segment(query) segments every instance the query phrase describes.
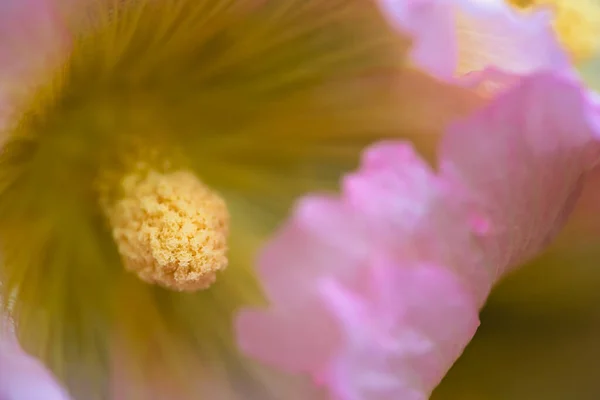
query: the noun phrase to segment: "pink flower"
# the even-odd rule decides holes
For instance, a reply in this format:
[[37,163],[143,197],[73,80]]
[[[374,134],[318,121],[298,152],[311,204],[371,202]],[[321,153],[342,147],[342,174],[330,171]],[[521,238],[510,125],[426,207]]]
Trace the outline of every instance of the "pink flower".
[[[114,221],[97,204],[111,208],[112,191],[127,180],[104,163],[129,158],[121,137],[171,156],[170,149],[145,143],[148,138],[158,138],[187,154],[182,160],[222,191],[233,214],[231,260],[242,261],[260,229],[252,202],[278,201],[296,173],[328,167],[361,129],[378,135],[428,134],[440,142],[435,169],[428,165],[405,140],[375,143],[364,151],[360,169],[344,177],[340,196],[313,194],[299,200],[292,216],[263,249],[257,271],[269,304],[265,309],[244,309],[235,323],[242,351],[282,371],[309,376],[331,400],[426,400],[470,341],[479,325],[478,314],[492,287],[506,272],[543,250],[565,223],[585,179],[598,160],[598,109],[591,95],[582,88],[553,33],[547,10],[520,15],[499,0],[379,0],[386,18],[399,33],[413,38],[412,62],[418,69],[403,70],[394,51],[373,53],[382,58],[371,65],[355,41],[378,48],[371,31],[396,44],[376,12],[363,21],[371,2],[339,2],[340,10],[318,1],[286,4],[251,2],[248,8],[215,3],[202,7],[165,6],[165,22],[159,8],[119,9],[102,6],[101,28],[73,48],[76,56],[68,57],[73,34],[65,28],[86,26],[86,0],[22,0],[0,4],[0,64],[1,122],[16,123],[22,103],[34,107],[25,111],[42,117],[11,132],[11,139],[27,138],[44,150],[39,163],[24,163],[41,174],[29,182],[9,169],[1,186],[3,216],[19,220],[1,232],[12,257],[1,269],[19,306],[14,314],[24,346],[44,357],[78,399],[92,391],[99,397],[192,398],[199,394],[213,398],[307,398],[304,382],[276,383],[275,375],[242,358],[228,340],[232,312],[259,296],[246,286],[250,277],[237,263],[214,288],[203,293],[173,293],[137,279],[123,268],[122,251],[103,230]],[[62,399],[67,396],[35,359],[24,353],[12,336],[0,342],[0,398]],[[198,55],[215,49],[236,48],[205,70],[194,68]],[[30,183],[45,185],[47,176],[56,187],[66,182],[75,189],[63,195],[46,187],[42,197]],[[52,271],[26,255],[50,253]],[[335,53],[336,40],[328,41],[339,32],[346,51]],[[193,132],[219,132],[204,144]],[[201,20],[211,27],[206,36],[195,34]],[[386,66],[398,75],[398,86],[391,86]],[[55,62],[77,67],[60,69],[70,80],[55,72]],[[146,51],[149,44],[164,44],[163,52]],[[47,83],[57,91],[49,93],[33,90]],[[302,21],[286,38],[287,23]],[[45,160],[59,164],[46,175]],[[375,93],[383,97],[380,102],[363,102]],[[258,27],[255,37],[238,26]],[[255,21],[242,13],[265,12]],[[32,243],[19,242],[21,229]],[[221,129],[236,140],[221,140]],[[71,174],[80,163],[85,174]],[[17,162],[16,172],[31,171]],[[279,64],[293,59],[288,71]],[[243,82],[240,95],[231,88]],[[234,114],[219,117],[219,109]]]
[[[247,311],[239,317],[240,345],[248,353],[290,371],[308,373],[317,381],[328,386],[336,399],[364,399],[423,398],[441,379],[445,371],[438,359],[456,359],[478,326],[476,295],[466,288],[474,281],[481,281],[476,289],[486,288],[484,277],[472,276],[468,266],[479,256],[455,251],[453,245],[469,246],[468,231],[451,209],[446,214],[440,209],[446,189],[406,145],[390,143],[376,146],[366,153],[361,171],[346,180],[344,195],[341,199],[319,197],[306,199],[298,207],[293,219],[264,251],[259,272],[273,306],[269,312]],[[450,241],[430,240],[436,228]],[[447,330],[443,320],[456,322]],[[414,370],[426,370],[426,374],[413,374]],[[485,277],[485,269],[479,268]]]
[[[439,358],[456,358],[463,350],[463,339],[472,337],[478,324],[477,311],[472,300],[453,275],[443,268],[425,264],[401,265],[384,260],[375,260],[365,272],[361,289],[349,289],[332,280],[321,282],[325,304],[335,316],[343,330],[340,347],[334,355],[325,378],[330,386],[333,397],[341,399],[372,399],[376,400],[409,399],[426,399],[429,388],[436,385],[446,372]],[[415,371],[426,371],[416,375]]]
[[239,315],[238,326],[240,346],[250,355],[290,371],[306,373],[328,388],[331,397],[339,400],[378,399],[426,399],[469,342],[477,325],[476,315],[493,285],[508,271],[542,251],[564,225],[580,193],[583,181],[599,160],[600,111],[591,94],[581,87],[553,34],[548,10],[521,14],[500,1],[488,0],[381,0],[382,5],[394,26],[413,37],[412,62],[440,79],[466,86],[467,90],[484,90],[488,104],[445,127],[438,156],[439,174],[433,172],[404,144],[379,144],[366,151],[359,171],[345,178],[341,198],[310,197],[300,203],[291,218],[264,249],[258,270],[271,306],[266,310],[248,310]]
[[405,144],[378,144],[366,152],[360,170],[345,179],[341,198],[312,197],[301,201],[291,219],[268,244],[259,262],[259,273],[272,307],[266,311],[254,310],[242,312],[237,322],[241,346],[248,354],[290,371],[307,373],[329,388],[332,398],[345,400],[364,399],[426,399],[470,340],[477,325],[477,313],[491,287],[503,273],[544,249],[562,226],[580,190],[582,181],[598,160],[598,120],[585,92],[574,81],[549,74],[537,74],[522,80],[483,109],[448,127],[440,152],[440,173],[437,177]]
[[545,248],[564,224],[578,198],[585,178],[597,162],[600,149],[596,143],[600,130],[600,113],[584,91],[573,81],[555,78],[548,73],[522,80],[518,88],[495,100],[494,105],[476,114],[471,118],[452,125],[443,139],[440,154],[442,174],[451,181],[457,180],[468,187],[471,207],[484,215],[486,228],[481,234],[482,243],[496,270],[495,276],[500,277],[509,268],[519,265]]
[[442,79],[448,80],[455,79],[464,75],[479,73],[491,67],[507,73],[520,74],[528,74],[536,71],[570,69],[569,62],[565,52],[559,44],[551,26],[552,15],[549,9],[537,9],[529,13],[519,12],[504,0],[378,0],[392,24],[402,32],[407,32],[413,37],[414,43],[411,54],[413,62],[419,67]]
[[[351,164],[365,142],[394,134],[404,120],[407,131],[434,132],[449,118],[479,102],[478,95],[436,81],[422,72],[404,70],[404,41],[395,35],[372,2],[339,0],[335,6],[323,1],[213,2],[95,1],[101,8],[82,10],[79,0],[12,0],[3,2],[0,17],[1,58],[0,73],[10,85],[0,88],[7,115],[1,115],[8,141],[0,155],[0,223],[3,293],[15,297],[13,312],[20,345],[45,363],[64,384],[73,398],[198,398],[308,398],[309,385],[262,368],[240,354],[231,331],[232,316],[241,305],[261,300],[259,291],[251,287],[253,244],[269,225],[268,217],[283,209],[300,188],[321,186],[327,168]],[[231,212],[231,219],[218,217],[214,224],[222,237],[232,236],[218,249],[232,264],[209,290],[185,294],[165,289],[169,277],[203,275],[189,267],[205,254],[185,246],[203,247],[195,229],[200,220],[186,221],[166,206],[167,213],[151,213],[150,219],[166,220],[175,240],[155,240],[156,225],[146,223],[147,212],[127,212],[115,219],[113,200],[132,200],[121,189],[136,183],[137,167],[161,170],[168,164],[179,167],[180,149],[183,168],[210,186]],[[479,301],[485,297],[487,276],[479,286],[443,271],[439,282],[454,282],[448,292],[461,308],[472,295]],[[168,182],[158,185],[157,201],[186,209],[203,220],[205,212],[186,205],[189,187],[172,188]],[[462,260],[463,254],[416,237],[422,248],[414,254],[415,265],[421,265],[418,255],[431,249],[434,260]],[[373,207],[360,197],[361,176],[348,184],[348,192],[356,192],[354,208]],[[140,271],[156,263],[156,273],[139,280],[127,263],[139,259]],[[143,227],[152,243],[129,246]],[[412,107],[399,114],[393,99],[410,98]],[[423,195],[439,202],[438,190],[422,184]],[[480,273],[469,255],[463,274]],[[147,196],[128,203],[148,210]],[[347,373],[330,367],[322,379]],[[356,224],[370,224],[380,217],[374,213]],[[397,72],[401,88],[390,85],[390,75]],[[470,242],[468,231],[462,229],[456,240]],[[15,383],[27,380],[30,369],[23,369]],[[335,310],[333,291],[327,290],[324,296]],[[130,233],[114,220],[133,222]],[[441,97],[439,91],[460,95],[462,99]],[[407,316],[390,314],[390,321],[413,317]],[[413,260],[389,258],[394,262],[413,264]],[[380,238],[391,247],[389,235]],[[354,353],[340,353],[340,357],[354,357]],[[9,365],[14,358],[0,360]]]

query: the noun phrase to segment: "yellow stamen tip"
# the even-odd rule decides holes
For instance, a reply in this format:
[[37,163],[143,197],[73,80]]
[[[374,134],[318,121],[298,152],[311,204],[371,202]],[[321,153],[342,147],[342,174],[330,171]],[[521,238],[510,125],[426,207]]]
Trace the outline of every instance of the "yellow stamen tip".
[[151,171],[144,175],[134,174],[126,176],[121,182],[123,196],[107,211],[112,228],[112,232],[126,269],[137,274],[143,281],[179,291],[194,291],[207,288],[215,281],[217,272],[226,268],[228,262],[227,255],[227,241],[229,226],[229,215],[226,204],[221,197],[197,179],[193,173],[186,171],[179,171],[165,174]]

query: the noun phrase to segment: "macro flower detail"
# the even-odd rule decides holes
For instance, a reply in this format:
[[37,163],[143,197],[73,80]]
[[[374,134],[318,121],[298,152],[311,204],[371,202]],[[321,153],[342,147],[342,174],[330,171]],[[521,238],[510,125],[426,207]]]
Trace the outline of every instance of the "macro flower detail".
[[159,284],[169,289],[193,291],[209,287],[216,279],[216,273],[227,267],[227,244],[229,225],[229,215],[226,205],[222,199],[199,181],[191,172],[181,171],[165,174],[151,171],[141,175],[134,174],[125,178],[123,182],[123,198],[111,206],[107,205],[109,219],[113,228],[113,236],[122,256],[125,269],[135,272],[143,281]]
[[568,57],[558,42],[551,25],[552,15],[545,9],[533,9],[528,13],[522,13],[513,8],[503,0],[379,0],[391,24],[400,31],[410,34],[415,43],[411,51],[411,56],[416,65],[441,79],[454,80],[463,76],[481,72],[491,68],[513,74],[526,74],[543,70],[562,70],[569,67]]
[[[335,357],[328,376],[336,399],[425,399],[428,388],[437,383],[446,372],[438,363],[439,357],[456,357],[463,350],[456,338],[470,338],[478,325],[477,310],[463,288],[446,269],[428,265],[400,266],[379,260],[374,262],[365,278],[365,288],[356,293],[333,282],[323,282],[323,290],[326,303],[341,322],[344,334],[342,350]],[[427,374],[415,374],[414,371],[427,369]],[[432,297],[438,302],[431,302]]]
[[513,91],[497,98],[492,105],[468,119],[452,125],[443,139],[440,153],[442,174],[451,181],[456,181],[468,191],[472,209],[478,209],[487,221],[480,221],[488,228],[482,234],[487,255],[495,259],[493,263],[497,269],[496,277],[503,276],[505,269],[520,265],[548,245],[566,221],[580,193],[584,180],[599,160],[600,111],[581,87],[571,79],[557,79],[548,72],[522,80]]
[[[378,144],[365,153],[361,170],[346,179],[343,197],[338,199],[318,197],[304,199],[298,206],[292,219],[265,249],[261,257],[259,272],[267,294],[273,305],[269,311],[249,310],[242,313],[237,321],[241,347],[250,354],[292,372],[309,373],[316,381],[328,386],[334,398],[349,399],[424,398],[445,372],[443,360],[456,358],[473,335],[477,324],[478,296],[485,299],[490,278],[485,268],[475,264],[480,255],[474,246],[471,251],[460,251],[471,244],[468,228],[458,217],[461,213],[442,201],[446,190],[407,144]],[[447,241],[435,240],[438,233]],[[453,324],[443,324],[447,317]],[[300,338],[295,333],[301,330],[303,334]]]
[[599,162],[600,102],[576,72],[596,49],[590,24],[570,32],[564,22],[573,17],[564,1],[542,0],[533,4],[485,0],[3,0],[0,13],[0,397],[65,400],[244,399],[426,400],[473,338],[479,325],[479,313],[498,280],[548,247],[565,224]]
[[[523,78],[480,110],[448,127],[439,151],[439,175],[435,176],[404,144],[377,145],[366,151],[359,171],[345,179],[340,199],[303,200],[292,217],[265,249],[258,270],[271,304],[270,309],[244,311],[237,320],[241,347],[252,356],[293,372],[307,373],[328,388],[332,399],[426,399],[471,339],[477,324],[477,313],[494,283],[510,270],[541,251],[564,225],[587,175],[598,162],[600,155],[598,112],[585,90],[569,77],[542,73]],[[378,332],[380,324],[390,329],[398,322],[400,330]],[[400,350],[387,343],[396,339]]]
[[[307,191],[333,188],[340,173],[351,167],[365,145],[400,133],[409,117],[396,115],[400,94],[390,85],[405,68],[406,39],[394,33],[375,4],[358,0],[309,1],[193,0],[137,1],[9,0],[0,4],[0,62],[3,148],[0,157],[0,278],[4,313],[10,317],[22,350],[39,359],[75,399],[195,399],[199,396],[218,399],[306,399],[314,388],[246,359],[237,348],[232,327],[234,315],[241,306],[260,302],[261,294],[252,270],[252,261],[258,245],[283,217],[295,197]],[[7,397],[10,386],[0,386],[0,397]]]

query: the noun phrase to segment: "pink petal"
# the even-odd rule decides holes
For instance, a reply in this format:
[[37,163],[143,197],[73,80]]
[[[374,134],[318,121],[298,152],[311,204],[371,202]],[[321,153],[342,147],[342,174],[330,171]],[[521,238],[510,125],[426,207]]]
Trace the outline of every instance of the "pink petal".
[[[296,207],[292,218],[265,247],[260,256],[258,273],[266,293],[275,306],[267,312],[250,310],[242,312],[237,321],[237,327],[240,334],[239,346],[247,353],[269,363],[294,372],[304,372],[317,376],[324,367],[338,338],[335,326],[330,316],[317,301],[318,291],[316,283],[323,275],[341,275],[351,279],[367,252],[364,233],[357,228],[357,221],[342,205],[338,199],[315,196],[303,199]],[[307,340],[296,341],[295,334],[300,331],[307,335]]]
[[345,287],[334,281],[325,281],[322,285],[324,298],[332,311],[339,319],[344,330],[344,342],[332,365],[329,378],[336,398],[347,400],[393,400],[397,399],[416,400],[425,400],[472,338],[478,325],[478,311],[472,299],[457,280],[447,269],[426,265],[397,265],[386,260],[377,260],[367,271],[365,290],[358,291]]
[[241,350],[247,354],[268,364],[292,373],[305,373],[317,380],[319,380],[327,366],[339,341],[339,333],[337,325],[329,313],[325,312],[323,305],[316,298],[307,297],[303,309],[299,310],[289,310],[282,306],[280,310],[277,305],[267,311],[245,310],[240,313],[236,322],[236,327],[238,334],[238,343]]
[[0,321],[0,399],[5,400],[67,400],[69,395],[56,383],[47,369],[37,360],[25,353],[19,346],[12,333],[1,326],[4,323]]
[[[238,341],[242,350],[255,358],[288,371],[306,373],[335,391],[340,390],[335,366],[347,355],[358,362],[347,341],[348,321],[353,318],[354,309],[347,315],[333,303],[335,287],[347,289],[359,296],[383,296],[369,311],[379,324],[393,323],[394,331],[373,341],[371,351],[380,346],[378,354],[382,357],[390,350],[385,343],[389,342],[401,347],[411,337],[428,349],[425,353],[408,362],[405,356],[399,356],[396,382],[407,379],[407,388],[423,393],[430,392],[460,353],[472,335],[471,316],[463,320],[457,317],[454,325],[439,333],[433,316],[451,315],[446,307],[454,307],[454,297],[446,297],[444,286],[436,286],[437,277],[448,283],[474,314],[487,295],[490,285],[490,275],[472,241],[471,226],[462,209],[456,209],[445,184],[436,177],[428,166],[417,157],[408,144],[390,142],[376,145],[365,152],[361,169],[346,179],[342,198],[308,197],[300,203],[291,219],[266,247],[260,261],[259,274],[271,305],[267,310],[243,310],[237,320]],[[391,281],[401,292],[386,286],[386,291],[380,291],[372,285],[364,291],[366,282],[376,283],[369,274],[374,259],[391,260],[384,268],[391,277],[397,277],[388,268],[411,269],[409,276],[400,271],[398,281]],[[401,281],[406,278],[410,283],[413,275],[426,281],[428,273],[416,271],[433,260],[448,261],[446,271],[431,275],[431,287],[415,286],[414,290],[404,290]],[[423,296],[434,295],[428,299],[433,305],[419,318]],[[396,306],[417,310],[401,319]],[[437,313],[435,303],[443,310]],[[455,336],[454,327],[460,331]]]
[[302,303],[306,295],[317,293],[314,281],[325,274],[352,276],[358,267],[368,255],[367,233],[363,231],[360,222],[354,214],[343,205],[338,199],[321,196],[312,196],[299,200],[292,218],[265,247],[260,255],[258,272],[267,294],[271,300],[295,306],[298,298]]
[[569,69],[568,58],[558,43],[551,26],[551,15],[548,10],[542,9],[529,13],[518,12],[502,0],[378,0],[390,21],[402,31],[410,34],[415,40],[412,57],[417,66],[444,80],[492,67],[515,74],[525,74],[546,69],[559,70]]
[[471,198],[467,201],[487,223],[489,230],[482,235],[482,244],[489,258],[496,269],[495,276],[500,277],[507,269],[524,261],[543,249],[563,225],[577,198],[585,175],[598,160],[598,111],[585,92],[574,81],[548,74],[539,74],[524,79],[510,91],[500,96],[488,106],[461,122],[453,125],[444,139],[441,150],[441,166],[444,176],[458,185],[464,185]]
[[3,39],[0,43],[0,105],[0,129],[22,95],[27,96],[30,88],[42,80],[42,75],[50,72],[67,48],[69,39],[64,22],[59,15],[56,2],[51,0],[3,0],[0,4],[0,35]]
[[[352,280],[368,252],[365,233],[358,228],[358,223],[352,214],[347,211],[337,199],[316,196],[303,199],[297,206],[293,217],[266,246],[259,260],[259,276],[268,297],[274,305],[270,311],[243,311],[238,318],[239,344],[242,350],[264,361],[293,372],[305,372],[317,377],[322,372],[338,339],[336,327],[331,317],[321,304],[316,282],[324,276],[336,276]],[[296,334],[302,332],[305,340],[296,340]]]
[[344,199],[355,215],[360,215],[363,220],[363,229],[367,230],[371,248],[395,255],[403,260],[419,260],[447,266],[461,278],[481,305],[489,293],[491,281],[490,271],[483,267],[483,260],[473,240],[472,233],[466,221],[469,215],[464,208],[458,207],[453,201],[453,188],[434,174],[431,168],[417,156],[413,148],[405,143],[382,142],[372,146],[365,151],[360,169],[344,179]]
[[344,199],[351,209],[358,212],[371,224],[378,229],[387,228],[390,232],[373,232],[382,236],[392,235],[396,239],[397,234],[407,229],[413,229],[429,211],[429,201],[440,192],[440,184],[427,164],[419,158],[411,146],[404,143],[383,142],[372,146],[364,152],[360,170],[345,177],[343,183]]

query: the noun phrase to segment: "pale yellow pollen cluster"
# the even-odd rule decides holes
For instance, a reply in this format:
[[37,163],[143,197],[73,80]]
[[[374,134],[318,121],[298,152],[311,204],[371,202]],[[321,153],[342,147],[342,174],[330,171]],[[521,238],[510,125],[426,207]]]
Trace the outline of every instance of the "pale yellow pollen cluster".
[[543,5],[548,6],[554,9],[555,15],[554,28],[561,42],[573,57],[575,61],[583,61],[592,57],[600,50],[600,0],[509,0],[509,2],[520,8],[526,8]]
[[188,171],[178,171],[170,173],[162,173],[151,171],[144,174],[130,174],[121,181],[123,196],[108,211],[113,234],[126,269],[137,274],[143,281],[177,291],[193,291],[207,288],[215,281],[217,272],[226,268],[228,262],[227,255],[227,244],[229,225],[229,216],[227,206],[221,197],[197,179],[195,175]]

